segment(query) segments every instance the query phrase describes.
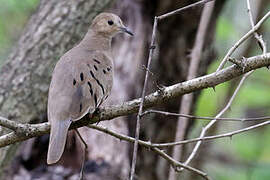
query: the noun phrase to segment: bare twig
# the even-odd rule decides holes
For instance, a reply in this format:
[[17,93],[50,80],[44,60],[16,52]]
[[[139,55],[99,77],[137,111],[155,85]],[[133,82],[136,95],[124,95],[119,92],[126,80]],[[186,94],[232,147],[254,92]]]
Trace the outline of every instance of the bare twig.
[[144,115],[152,113],[163,114],[161,115],[172,116],[177,116],[184,117],[188,119],[192,119],[207,120],[212,120],[214,119],[218,121],[236,121],[241,122],[254,121],[258,121],[269,120],[270,118],[270,116],[259,117],[253,118],[223,118],[207,117],[197,116],[186,114],[181,114],[168,112],[155,110],[148,110],[143,113],[143,115]]
[[[262,36],[260,36],[256,31],[252,34],[254,34],[255,40],[256,38],[259,45],[262,50],[262,51],[264,55],[267,51],[266,45],[264,41],[263,40]],[[247,0],[247,8],[248,12],[251,25],[252,28],[254,28],[254,23],[252,14],[250,6],[250,2],[251,1]]]
[[[256,69],[270,65],[270,53],[266,53],[265,55],[260,55],[248,58],[247,57],[246,63],[247,67],[246,67],[244,72],[238,68],[234,65],[213,73],[181,83],[175,84],[171,86],[162,88],[162,94],[158,91],[152,93],[145,97],[144,108],[148,108],[174,99],[182,95],[206,88],[210,88],[219,84],[225,82],[241,75],[252,70]],[[100,113],[94,115],[90,121],[87,115],[80,120],[73,123],[71,128],[77,128],[91,124],[101,121],[110,120],[114,118],[131,114],[136,113],[138,110],[141,99],[134,99],[134,100],[122,103],[123,104],[117,105],[104,107],[100,107]],[[42,136],[40,135],[48,134],[50,130],[50,126],[48,122],[44,123],[36,124],[20,124],[27,130],[25,134],[18,134],[13,132],[0,136],[0,147],[2,147],[29,139],[33,137]],[[4,125],[6,121],[0,118],[0,124]]]
[[199,175],[205,179],[210,180],[210,178],[206,173],[192,167],[188,166],[185,165],[176,160],[165,153],[161,150],[157,148],[152,148],[152,150],[159,154],[161,156],[169,162],[177,172],[182,168],[184,168],[195,173]]
[[[208,129],[212,127],[217,121],[216,118],[219,118],[228,110],[236,96],[245,80],[253,71],[250,71],[250,72],[244,75],[238,85],[235,91],[227,104],[224,109],[221,110],[215,118],[215,119],[211,121],[211,122],[207,124],[207,126],[202,129],[200,136],[200,138],[203,138],[205,135]],[[185,162],[186,165],[189,164],[192,159],[193,159],[197,152],[202,142],[203,141],[198,141],[195,146],[192,152],[189,156],[187,160]]]
[[[188,73],[187,80],[190,80],[196,77],[201,57],[202,49],[203,49],[204,41],[211,15],[214,8],[215,3],[214,1],[204,5],[199,25],[197,32],[195,41],[194,46],[191,53],[191,59],[189,68]],[[185,131],[187,124],[188,119],[186,117],[180,116],[179,117],[177,124],[175,139],[175,141],[182,140],[184,137]],[[191,94],[185,94],[182,98],[181,103],[180,110],[179,110],[181,114],[186,114],[190,113],[190,111],[193,99],[193,93],[189,93]],[[177,160],[180,160],[182,149],[182,147],[176,147],[176,145],[173,149],[173,158]],[[169,176],[169,180],[174,180],[176,179],[175,172],[173,169],[170,169]]]
[[[202,138],[197,138],[186,140],[176,142],[164,143],[153,143],[148,141],[138,140],[138,143],[142,146],[150,149],[155,147],[158,148],[163,148],[175,146],[184,144],[193,143],[200,141],[204,141],[217,139],[229,137],[231,139],[232,136],[246,132],[262,127],[267,126],[265,125],[270,125],[270,121],[267,121],[254,125],[241,129],[226,133],[218,135],[211,136],[207,136]],[[115,132],[104,127],[93,125],[88,125],[88,127],[98,130],[115,137],[132,143],[135,141],[135,138],[133,138],[129,136],[123,135],[119,133]]]
[[[172,166],[176,168],[177,172],[179,169],[176,167],[182,167],[201,175],[207,176],[206,174],[196,169],[181,163],[168,156],[168,155],[158,148],[162,148],[180,145],[183,144],[192,143],[200,141],[203,141],[229,137],[231,140],[232,136],[249,131],[262,127],[263,127],[270,124],[270,120],[265,122],[261,123],[238,130],[218,135],[212,136],[207,136],[202,138],[198,138],[187,140],[177,142],[167,143],[163,143],[157,144],[159,143],[153,143],[140,140],[138,140],[138,143],[144,147],[152,150],[156,152],[162,157],[166,159]],[[115,132],[104,127],[93,125],[88,125],[88,127],[92,128],[110,135],[117,138],[121,140],[124,140],[133,143],[135,142],[135,139],[131,137]]]
[[270,17],[270,11],[268,11],[268,13],[262,18],[261,19],[253,28],[249,31],[240,39],[232,46],[223,59],[216,71],[217,71],[221,70],[224,66],[228,59],[239,46],[246,40],[251,36],[253,35],[253,33],[257,31],[266,20],[266,19]]
[[[132,164],[131,171],[130,180],[133,180],[134,178],[136,164],[137,156],[138,144],[140,128],[140,120],[142,116],[143,108],[145,97],[146,89],[148,81],[149,71],[146,71],[144,83],[141,99],[140,105],[139,107],[139,111],[137,115],[136,127],[135,138],[136,139],[134,143],[133,154]],[[155,17],[154,22],[152,36],[151,43],[150,47],[154,47],[155,40],[157,27],[157,17]],[[155,48],[150,48],[150,50],[148,60],[147,69],[150,70],[151,63],[153,55],[154,49]]]
[[202,137],[203,138],[197,138],[186,140],[181,141],[177,142],[167,143],[162,143],[158,144],[152,143],[151,145],[154,147],[162,148],[174,146],[184,144],[192,143],[200,141],[204,141],[216,139],[228,137],[231,139],[232,136],[235,135],[245,132],[253,130],[258,128],[263,127],[270,124],[270,121],[267,121],[260,123],[249,127],[234,131],[218,135]]
[[162,15],[158,16],[158,20],[162,20],[169,17],[177,14],[181,12],[182,11],[186,10],[193,7],[205,4],[211,1],[214,1],[212,0],[202,0],[200,1],[199,1],[195,3],[189,5],[178,9]]
[[[176,170],[177,172],[179,169],[179,167],[181,167],[193,172],[199,175],[205,179],[209,179],[209,178],[206,173],[203,172],[199,170],[189,166],[187,166],[177,161],[168,155],[163,151],[153,146],[152,145],[150,142],[146,142],[141,140],[138,140],[138,143],[143,146],[155,152],[169,162]],[[133,138],[113,131],[103,127],[94,125],[88,125],[88,127],[92,128],[110,135],[117,138],[121,140],[124,140],[132,143],[136,142],[136,139]]]

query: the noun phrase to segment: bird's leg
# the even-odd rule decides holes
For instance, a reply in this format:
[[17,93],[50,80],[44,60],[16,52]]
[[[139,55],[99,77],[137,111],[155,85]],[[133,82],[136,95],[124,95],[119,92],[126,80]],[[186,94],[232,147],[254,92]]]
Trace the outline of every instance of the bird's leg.
[[75,129],[75,131],[77,134],[79,138],[84,145],[84,152],[82,162],[80,173],[79,180],[83,180],[83,175],[84,167],[86,159],[86,158],[88,151],[88,146],[82,137],[77,129]]

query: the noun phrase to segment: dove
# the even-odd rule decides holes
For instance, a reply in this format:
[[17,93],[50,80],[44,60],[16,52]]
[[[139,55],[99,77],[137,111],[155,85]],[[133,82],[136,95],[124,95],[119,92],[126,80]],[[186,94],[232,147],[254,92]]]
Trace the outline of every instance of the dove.
[[111,49],[111,42],[113,37],[117,34],[122,32],[133,36],[133,33],[124,26],[121,19],[117,15],[110,13],[101,13],[95,17],[88,31],[85,36],[79,44],[64,54],[57,63],[53,72],[49,89],[48,102],[48,120],[51,126],[49,144],[47,158],[47,164],[53,164],[58,162],[62,155],[65,147],[68,130],[72,122],[78,120],[88,113],[93,114],[98,107],[104,102],[109,95],[111,91],[113,83],[113,75],[114,71],[113,66],[113,59]]

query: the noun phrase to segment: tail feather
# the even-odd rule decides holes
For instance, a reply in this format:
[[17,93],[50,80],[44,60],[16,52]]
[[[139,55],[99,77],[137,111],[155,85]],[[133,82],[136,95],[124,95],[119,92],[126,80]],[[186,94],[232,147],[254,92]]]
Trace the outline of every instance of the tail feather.
[[49,145],[47,157],[47,163],[50,164],[56,163],[61,157],[64,151],[68,130],[71,123],[71,120],[69,119],[65,120],[57,120],[51,121],[51,128]]

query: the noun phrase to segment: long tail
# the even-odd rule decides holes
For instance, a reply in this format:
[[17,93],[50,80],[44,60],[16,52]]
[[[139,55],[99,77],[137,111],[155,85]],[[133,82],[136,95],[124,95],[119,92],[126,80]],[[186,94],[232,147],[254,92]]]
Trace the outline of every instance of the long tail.
[[69,119],[65,120],[57,120],[51,121],[51,128],[49,145],[47,157],[47,164],[52,164],[58,162],[61,157],[63,153],[65,147],[67,135],[68,130],[71,123],[71,120]]

